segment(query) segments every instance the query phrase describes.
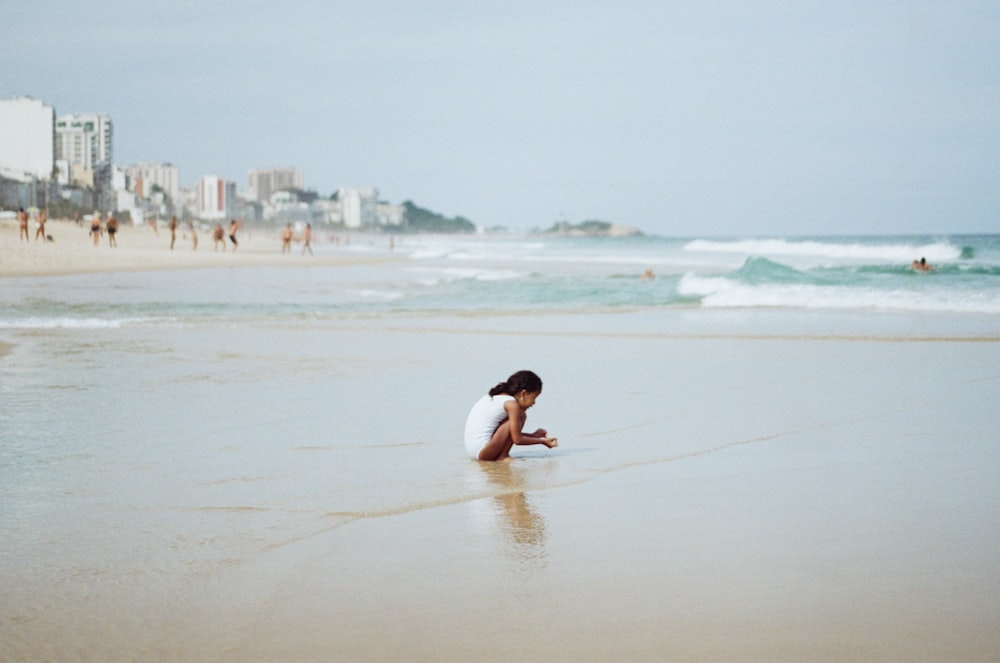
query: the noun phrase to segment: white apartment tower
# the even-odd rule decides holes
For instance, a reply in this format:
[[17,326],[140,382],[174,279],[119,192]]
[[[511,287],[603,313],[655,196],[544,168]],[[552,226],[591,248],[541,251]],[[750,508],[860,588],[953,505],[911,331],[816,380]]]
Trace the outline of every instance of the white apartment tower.
[[345,226],[351,228],[374,225],[377,223],[377,216],[378,190],[371,187],[343,187],[338,190],[338,199],[340,203],[342,219]]
[[96,170],[101,166],[110,165],[112,161],[113,125],[109,116],[96,113],[78,113],[60,116],[56,122],[56,159],[68,161],[72,167],[80,168],[91,171]]
[[198,184],[198,215],[202,220],[211,221],[217,221],[222,220],[230,216],[229,212],[236,204],[236,186],[234,182],[228,182],[217,176],[209,175],[201,178]]
[[42,101],[26,97],[0,101],[0,167],[8,176],[21,178],[26,176],[47,179],[51,177],[55,161],[55,112],[53,107],[44,105]]
[[168,196],[172,205],[178,205],[180,201],[179,168],[169,163],[142,163],[129,166],[126,170],[130,182],[131,190],[138,196],[142,198],[151,198],[154,192],[154,188],[161,190]]
[[267,202],[274,192],[284,189],[303,189],[303,176],[301,170],[289,167],[284,168],[249,171],[249,188],[252,197],[259,202]]
[[112,181],[113,137],[113,123],[108,115],[96,113],[76,113],[57,117],[56,125],[56,158],[69,164],[70,180],[93,187],[98,198],[97,205],[101,210],[110,210],[116,208],[117,200]]

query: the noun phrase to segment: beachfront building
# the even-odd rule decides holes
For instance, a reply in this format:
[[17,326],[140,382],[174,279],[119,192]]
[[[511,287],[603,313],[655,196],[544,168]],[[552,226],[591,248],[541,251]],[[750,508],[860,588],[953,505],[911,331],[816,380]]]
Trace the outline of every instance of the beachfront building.
[[89,170],[95,170],[102,164],[112,162],[113,150],[113,123],[108,115],[96,113],[75,113],[59,116],[56,122],[56,159],[64,159],[74,166]]
[[112,185],[114,192],[114,203],[112,209],[116,211],[122,216],[127,215],[135,225],[142,224],[146,216],[144,201],[130,189],[129,177],[125,168],[115,166],[112,170]]
[[340,201],[333,199],[318,199],[310,205],[310,210],[312,217],[312,223],[319,225],[342,225],[342,215]]
[[41,101],[28,97],[0,100],[0,169],[5,177],[21,180],[40,179],[50,179],[52,175],[56,157],[55,150],[55,110]]
[[201,219],[207,221],[216,221],[223,220],[231,216],[237,205],[236,184],[214,175],[210,175],[200,178],[198,185],[198,201],[197,216]]
[[168,201],[157,201],[172,206],[177,204],[180,199],[179,168],[171,163],[155,162],[157,163],[142,163],[130,165],[126,169],[129,181],[130,190],[142,199],[156,200],[156,194],[161,192]]
[[54,172],[57,182],[62,186],[69,186],[73,183],[70,178],[71,168],[69,162],[62,159],[55,160]]
[[378,202],[376,206],[376,218],[378,225],[387,227],[402,226],[405,220],[405,208],[401,205],[392,204],[387,202]]
[[310,203],[303,200],[298,191],[286,190],[273,192],[268,201],[262,208],[264,221],[278,225],[289,223],[300,225],[312,222]]
[[376,212],[378,201],[378,190],[372,187],[341,187],[337,193],[337,198],[340,203],[342,223],[348,228],[360,228],[375,225],[377,221]]
[[248,198],[263,203],[268,202],[274,193],[281,190],[303,190],[303,175],[301,170],[290,167],[286,168],[251,170],[249,174],[249,181]]
[[199,203],[200,181],[193,186],[181,187],[179,194],[178,202],[175,206],[174,212],[180,217],[184,219],[198,218],[199,214]]
[[103,210],[115,209],[116,197],[112,181],[113,139],[113,123],[109,115],[98,113],[75,113],[59,116],[56,121],[55,130],[55,159],[67,162],[69,167],[68,179],[74,184],[93,187],[98,201],[98,207]]

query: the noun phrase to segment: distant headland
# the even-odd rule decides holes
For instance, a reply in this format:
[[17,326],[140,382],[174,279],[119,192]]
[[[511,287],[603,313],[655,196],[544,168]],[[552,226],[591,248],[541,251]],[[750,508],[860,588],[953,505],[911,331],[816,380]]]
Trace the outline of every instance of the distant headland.
[[462,216],[448,217],[421,207],[408,200],[403,203],[405,227],[396,231],[419,233],[475,233],[476,225],[468,219]]
[[578,237],[624,237],[643,236],[642,232],[635,227],[619,225],[611,222],[598,220],[588,220],[577,224],[561,221],[554,224],[549,228],[538,233],[553,236]]

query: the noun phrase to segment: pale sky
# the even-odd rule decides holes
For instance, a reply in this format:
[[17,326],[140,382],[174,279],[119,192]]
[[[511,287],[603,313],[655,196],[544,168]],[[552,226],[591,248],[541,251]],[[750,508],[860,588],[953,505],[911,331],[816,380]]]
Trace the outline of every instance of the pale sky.
[[128,3],[112,0],[90,3],[2,0],[0,10],[0,99],[28,95],[54,106],[57,113],[104,112],[114,119],[116,164],[167,160],[179,166],[185,187],[206,174],[222,175],[245,189],[250,169],[289,166],[302,168],[306,186],[326,196],[341,185],[377,186],[383,200],[408,200],[448,215],[464,215],[480,225],[527,229],[565,220],[603,219],[670,236],[1000,232],[1000,2],[898,2],[621,2],[317,1]]

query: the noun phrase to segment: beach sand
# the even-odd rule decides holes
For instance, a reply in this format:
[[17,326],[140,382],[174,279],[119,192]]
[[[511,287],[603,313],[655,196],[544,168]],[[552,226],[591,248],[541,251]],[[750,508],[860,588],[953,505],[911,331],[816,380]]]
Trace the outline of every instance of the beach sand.
[[[237,233],[238,249],[235,253],[227,236],[224,250],[216,248],[210,232],[198,231],[198,250],[192,249],[191,232],[185,227],[178,229],[174,250],[170,250],[170,230],[161,227],[157,235],[149,225],[137,226],[123,223],[117,235],[117,247],[109,246],[107,232],[101,236],[98,246],[94,246],[88,229],[62,218],[48,221],[46,232],[54,241],[19,241],[16,221],[0,221],[0,276],[35,276],[120,271],[197,268],[242,267],[295,264],[295,260],[310,260],[310,266],[349,264],[374,261],[373,257],[354,254],[303,256],[301,243],[293,244],[291,254],[282,255],[280,237],[276,231],[241,230]],[[326,238],[318,235],[313,243],[322,244]]]
[[[264,415],[251,405],[205,416],[195,407],[168,420],[182,438],[194,431],[208,440],[183,477],[159,470],[152,486],[103,488],[122,476],[107,468],[81,494],[108,514],[87,522],[99,540],[85,552],[60,537],[59,514],[50,514],[44,551],[13,561],[25,568],[0,584],[0,660],[309,661],[354,660],[996,661],[1000,653],[1000,500],[997,389],[1000,378],[1000,346],[995,339],[769,335],[730,322],[724,335],[688,334],[683,313],[671,314],[669,332],[645,333],[627,315],[358,320],[295,333],[302,348],[254,346],[256,330],[245,330],[213,373],[191,367],[217,339],[192,333],[143,339],[151,348],[168,339],[177,346],[142,376],[122,376],[96,362],[88,373],[87,394],[116,379],[195,391],[226,380],[223,367],[246,355],[241,377],[226,383],[226,402],[253,401],[255,391],[284,388],[267,374],[290,363],[305,384],[336,372],[338,390],[299,404],[322,432],[302,427],[300,416]],[[525,366],[539,371],[547,387],[528,420],[560,437],[559,449],[527,452],[512,464],[482,464],[463,457],[461,426],[468,405],[499,378]],[[302,488],[349,461],[370,478],[344,508],[332,508]],[[134,436],[161,427],[165,403],[142,397],[122,406]],[[84,242],[65,253],[75,269],[97,269]],[[4,270],[46,274],[39,257],[15,269],[3,248]],[[252,449],[255,431],[275,429],[274,449]],[[151,446],[122,465],[166,463]],[[32,562],[65,547],[79,559]],[[331,440],[361,439],[370,446],[334,450]],[[212,254],[210,242],[196,260],[229,261],[239,256]],[[16,342],[0,367],[7,372],[21,359]],[[199,541],[190,519],[217,526]],[[286,478],[281,463],[299,463],[304,472]],[[430,496],[410,501],[408,480]],[[47,348],[53,336],[23,340]],[[51,397],[74,398],[70,384]],[[243,542],[220,550],[215,538]],[[386,465],[363,465],[367,453]]]

